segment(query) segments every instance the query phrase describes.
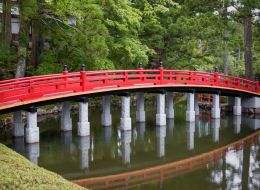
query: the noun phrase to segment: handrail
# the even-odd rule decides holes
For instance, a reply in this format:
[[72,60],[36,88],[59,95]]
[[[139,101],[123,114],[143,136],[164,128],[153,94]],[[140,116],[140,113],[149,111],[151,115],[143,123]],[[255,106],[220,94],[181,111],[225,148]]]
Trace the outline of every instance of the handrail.
[[160,85],[180,85],[191,86],[196,85],[201,86],[222,87],[230,88],[236,90],[242,90],[251,93],[259,93],[259,83],[255,81],[252,81],[238,77],[225,75],[217,73],[218,72],[213,73],[197,71],[179,70],[167,70],[162,68],[156,69],[144,69],[140,68],[136,70],[114,70],[92,71],[71,72],[66,71],[60,74],[57,74],[29,77],[0,81],[0,104],[8,102],[19,102],[27,100],[32,100],[57,93],[68,92],[81,92],[114,86],[119,87],[133,86],[138,84]]

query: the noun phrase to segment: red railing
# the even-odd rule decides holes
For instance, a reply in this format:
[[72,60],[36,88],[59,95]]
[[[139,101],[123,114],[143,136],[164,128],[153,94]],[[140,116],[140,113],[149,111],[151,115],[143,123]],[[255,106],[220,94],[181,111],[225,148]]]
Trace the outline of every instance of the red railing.
[[220,74],[216,72],[214,73],[192,71],[176,70],[166,70],[162,68],[155,70],[145,70],[141,68],[137,70],[122,70],[100,71],[85,71],[70,73],[66,70],[61,74],[29,77],[0,81],[0,104],[13,104],[11,103],[35,99],[48,96],[52,96],[69,93],[80,92],[109,88],[113,88],[133,86],[158,85],[182,85],[193,86],[191,85],[203,86],[224,87],[233,89],[242,90],[252,93],[258,93],[259,89],[259,83],[241,78]]

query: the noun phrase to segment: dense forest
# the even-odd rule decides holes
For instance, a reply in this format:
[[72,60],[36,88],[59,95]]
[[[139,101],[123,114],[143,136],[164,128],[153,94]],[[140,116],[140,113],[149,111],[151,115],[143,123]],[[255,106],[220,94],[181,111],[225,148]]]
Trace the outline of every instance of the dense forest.
[[[158,68],[160,61],[164,63],[164,68],[209,71],[213,71],[215,66],[219,67],[219,72],[237,76],[242,76],[252,79],[260,72],[260,0],[131,0],[10,0],[2,0],[0,12],[1,16],[0,79],[19,77],[43,74],[58,73],[62,71],[64,64],[68,65],[70,71],[76,71],[80,69],[80,65],[85,64],[88,70],[121,69],[137,68],[138,64],[142,63],[145,68]],[[19,20],[19,29],[16,35],[12,33],[13,27],[12,19]]]

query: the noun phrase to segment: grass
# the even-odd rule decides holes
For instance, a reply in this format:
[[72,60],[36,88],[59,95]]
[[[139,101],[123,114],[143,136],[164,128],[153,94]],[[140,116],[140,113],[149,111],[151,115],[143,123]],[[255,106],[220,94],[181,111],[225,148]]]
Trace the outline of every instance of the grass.
[[81,190],[85,189],[81,187],[66,180],[59,175],[37,166],[32,163],[22,156],[8,148],[2,144],[0,144],[0,190],[18,190],[16,189],[24,190],[57,190]]

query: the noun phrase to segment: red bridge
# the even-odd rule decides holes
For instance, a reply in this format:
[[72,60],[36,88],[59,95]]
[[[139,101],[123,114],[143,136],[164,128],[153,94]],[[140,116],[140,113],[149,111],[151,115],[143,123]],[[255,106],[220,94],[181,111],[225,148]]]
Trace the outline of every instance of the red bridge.
[[224,75],[217,72],[213,73],[205,72],[178,70],[168,70],[161,68],[157,70],[145,70],[141,68],[137,70],[121,70],[99,71],[85,71],[69,73],[68,71],[63,71],[63,73],[50,75],[27,77],[23,78],[0,81],[0,111],[11,110],[16,107],[22,107],[39,103],[44,103],[52,101],[57,101],[68,98],[84,96],[94,96],[98,94],[106,94],[110,93],[115,94],[124,91],[136,91],[140,90],[153,91],[160,89],[165,89],[175,91],[184,91],[196,90],[196,92],[214,93],[218,93],[230,95],[240,95],[253,97],[254,96],[259,96],[259,83],[257,82],[237,77]]

